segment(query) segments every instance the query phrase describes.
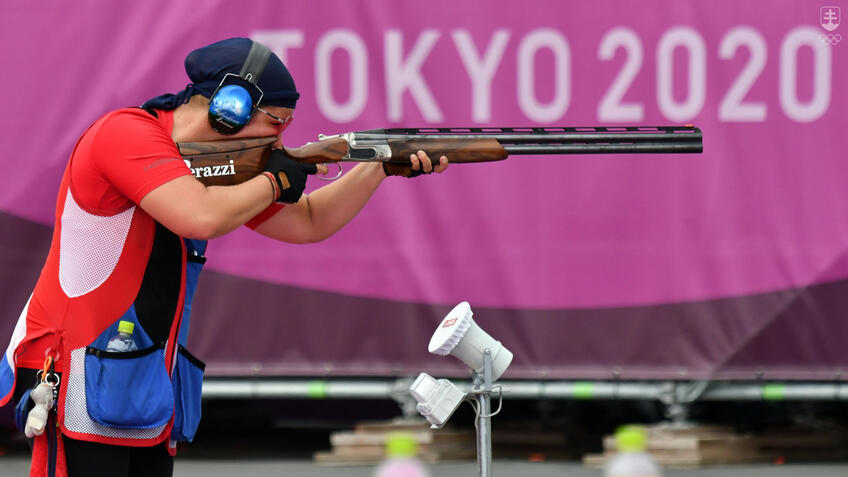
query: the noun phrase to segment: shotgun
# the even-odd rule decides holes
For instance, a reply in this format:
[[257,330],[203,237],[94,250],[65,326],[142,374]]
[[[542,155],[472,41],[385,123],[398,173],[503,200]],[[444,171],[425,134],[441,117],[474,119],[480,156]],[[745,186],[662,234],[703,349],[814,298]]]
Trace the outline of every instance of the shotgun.
[[[434,159],[446,155],[451,164],[499,161],[512,155],[589,154],[631,154],[701,153],[703,149],[702,131],[692,125],[650,127],[631,126],[617,127],[526,127],[508,128],[486,127],[460,128],[401,128],[366,130],[329,136],[319,135],[319,140],[297,148],[282,147],[282,151],[294,160],[307,163],[369,162],[378,161],[409,165],[409,156],[421,149]],[[262,172],[276,137],[200,142],[178,143],[180,154],[197,179],[207,185],[233,185],[246,181]]]

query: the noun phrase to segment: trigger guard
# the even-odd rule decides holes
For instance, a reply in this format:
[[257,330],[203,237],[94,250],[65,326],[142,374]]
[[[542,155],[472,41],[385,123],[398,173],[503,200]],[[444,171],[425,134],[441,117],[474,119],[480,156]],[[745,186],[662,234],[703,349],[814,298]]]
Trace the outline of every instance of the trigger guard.
[[[327,181],[333,181],[337,179],[342,176],[343,172],[343,170],[342,165],[338,162],[332,163],[335,165],[339,168],[338,173],[333,177],[324,177],[319,175],[315,176],[320,180]],[[329,167],[329,164],[325,163],[322,164]]]

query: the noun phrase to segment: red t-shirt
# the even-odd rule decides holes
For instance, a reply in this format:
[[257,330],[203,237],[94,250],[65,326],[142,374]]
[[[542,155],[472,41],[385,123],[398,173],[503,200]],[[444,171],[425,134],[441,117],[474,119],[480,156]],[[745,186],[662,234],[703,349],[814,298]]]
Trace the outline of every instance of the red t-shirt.
[[104,215],[117,213],[139,203],[146,194],[157,187],[177,177],[192,174],[182,160],[178,150],[171,137],[173,125],[173,111],[157,111],[158,118],[141,109],[132,108],[115,111],[98,120],[82,138],[78,144],[70,164],[70,182],[71,190],[79,205],[88,212]]

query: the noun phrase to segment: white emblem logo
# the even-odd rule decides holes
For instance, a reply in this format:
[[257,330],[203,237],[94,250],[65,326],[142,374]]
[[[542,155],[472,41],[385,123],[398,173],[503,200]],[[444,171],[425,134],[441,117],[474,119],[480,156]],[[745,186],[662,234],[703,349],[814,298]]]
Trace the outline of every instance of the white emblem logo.
[[819,40],[826,44],[835,45],[840,42],[842,38],[840,34],[823,34],[819,35]]
[[823,28],[828,31],[833,31],[841,24],[841,9],[837,6],[824,6],[820,8],[820,23]]

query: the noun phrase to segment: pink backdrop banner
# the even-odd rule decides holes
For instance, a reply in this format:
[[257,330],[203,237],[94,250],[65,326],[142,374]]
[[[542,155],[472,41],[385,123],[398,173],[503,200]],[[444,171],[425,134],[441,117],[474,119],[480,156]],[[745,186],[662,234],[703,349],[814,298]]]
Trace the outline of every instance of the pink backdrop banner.
[[780,290],[848,278],[848,167],[845,160],[847,39],[842,41],[832,16],[845,2],[715,0],[710,2],[431,1],[427,2],[362,1],[286,2],[166,1],[126,2],[84,1],[6,2],[0,24],[5,69],[0,81],[5,113],[0,119],[0,163],[6,179],[0,191],[0,210],[38,223],[51,224],[59,178],[75,141],[87,125],[112,108],[137,105],[154,95],[181,90],[187,83],[182,60],[194,48],[229,36],[248,36],[270,45],[290,67],[302,94],[294,125],[283,135],[286,145],[297,146],[326,134],[384,127],[481,126],[698,125],[705,134],[703,155],[630,155],[513,157],[502,163],[454,166],[441,176],[412,180],[390,178],[351,225],[323,243],[304,246],[277,244],[244,229],[210,243],[208,268],[231,275],[348,295],[445,305],[465,300],[481,306],[532,309],[613,307],[700,300]]

